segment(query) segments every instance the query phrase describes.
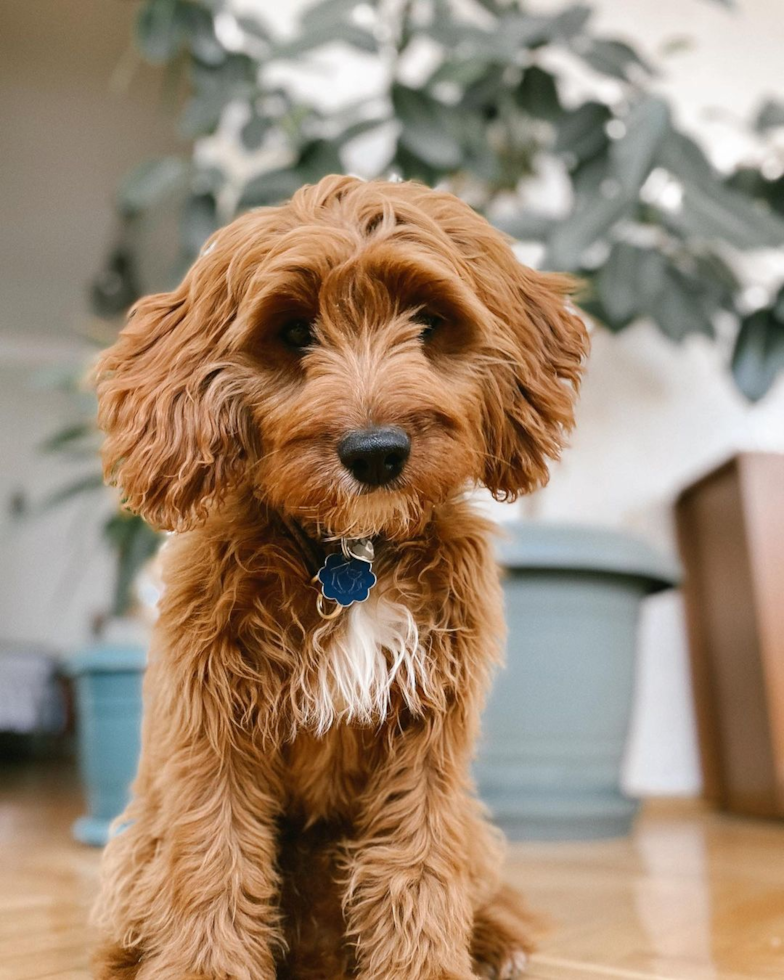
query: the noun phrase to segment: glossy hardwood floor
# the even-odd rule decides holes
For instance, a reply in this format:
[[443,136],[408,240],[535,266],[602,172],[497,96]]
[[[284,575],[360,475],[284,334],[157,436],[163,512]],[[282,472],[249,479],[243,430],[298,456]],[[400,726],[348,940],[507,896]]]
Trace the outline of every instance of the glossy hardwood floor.
[[[552,925],[530,967],[528,977],[544,980],[784,980],[784,825],[748,821],[705,813],[695,805],[649,805],[632,839],[590,843],[513,845],[506,870],[510,881],[524,890],[533,907],[549,915]],[[0,768],[0,980],[88,980],[86,912],[94,892],[99,853],[71,842],[69,827],[82,808],[73,772],[68,767]]]

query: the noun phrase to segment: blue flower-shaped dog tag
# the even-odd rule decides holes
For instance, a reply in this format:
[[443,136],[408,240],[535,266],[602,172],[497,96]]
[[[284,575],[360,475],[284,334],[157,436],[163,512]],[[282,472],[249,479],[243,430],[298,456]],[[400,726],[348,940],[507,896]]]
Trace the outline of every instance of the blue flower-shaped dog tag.
[[350,606],[353,602],[362,602],[366,600],[372,587],[376,584],[377,579],[369,562],[353,557],[347,557],[341,553],[335,553],[328,556],[324,565],[318,572],[322,595],[344,607]]

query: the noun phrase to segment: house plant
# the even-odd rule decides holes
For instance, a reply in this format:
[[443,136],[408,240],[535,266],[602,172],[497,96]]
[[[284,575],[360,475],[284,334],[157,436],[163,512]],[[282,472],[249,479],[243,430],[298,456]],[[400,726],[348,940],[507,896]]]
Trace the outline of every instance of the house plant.
[[[575,271],[588,285],[581,305],[603,326],[618,332],[644,316],[676,343],[692,332],[714,337],[718,319],[731,322],[735,341],[730,365],[741,392],[753,399],[763,396],[784,361],[784,333],[778,296],[754,311],[746,308],[732,250],[779,246],[784,239],[784,179],[755,164],[731,174],[718,173],[697,143],[676,126],[670,106],[655,90],[656,69],[626,42],[592,32],[590,5],[575,4],[549,16],[503,0],[480,0],[458,5],[445,0],[402,1],[321,0],[306,11],[293,38],[280,37],[254,13],[237,13],[225,0],[147,0],[139,5],[136,44],[144,59],[169,66],[170,89],[181,93],[180,132],[193,142],[190,155],[148,161],[132,170],[118,192],[118,235],[91,292],[95,311],[107,317],[119,316],[140,293],[174,285],[211,231],[245,208],[275,203],[301,185],[328,172],[360,168],[367,177],[390,172],[448,186],[518,238],[542,243],[545,266]],[[285,80],[285,69],[335,52],[335,46],[379,67],[380,83],[363,97],[329,109]],[[170,261],[144,262],[149,228],[175,217],[180,247]],[[565,91],[570,61],[613,83],[613,95],[584,94],[567,102]],[[568,191],[546,212],[530,207],[530,189],[548,168],[556,170]],[[760,111],[759,131],[781,124],[781,110],[773,103]],[[366,164],[368,140],[384,148],[375,164]]]

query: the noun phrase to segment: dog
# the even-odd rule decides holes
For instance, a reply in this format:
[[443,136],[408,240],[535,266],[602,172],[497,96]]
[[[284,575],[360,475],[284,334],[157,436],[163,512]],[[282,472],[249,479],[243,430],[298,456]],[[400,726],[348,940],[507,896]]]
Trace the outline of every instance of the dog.
[[268,980],[275,977],[377,980],[461,980],[517,976],[531,947],[531,922],[521,900],[500,881],[501,840],[474,794],[469,769],[485,692],[503,646],[502,599],[489,522],[475,511],[467,491],[479,484],[508,501],[543,484],[571,426],[587,341],[584,323],[569,303],[570,280],[520,265],[506,238],[458,198],[420,185],[331,176],[299,190],[287,204],[248,212],[214,234],[176,290],[140,299],[115,344],[99,358],[96,378],[106,477],[122,489],[126,505],[158,528],[176,532],[164,546],[165,587],[146,672],[142,753],[132,799],[104,855],[94,973],[101,980]]

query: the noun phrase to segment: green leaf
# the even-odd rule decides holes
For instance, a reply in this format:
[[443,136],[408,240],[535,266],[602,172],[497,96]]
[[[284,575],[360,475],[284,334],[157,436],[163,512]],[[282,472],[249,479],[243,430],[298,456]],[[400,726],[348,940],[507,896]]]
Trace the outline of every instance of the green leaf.
[[504,9],[502,5],[496,0],[475,0],[476,3],[491,14],[498,15],[502,13]]
[[450,170],[459,166],[463,155],[461,144],[455,133],[458,117],[453,109],[434,99],[426,93],[395,83],[392,89],[392,100],[395,113],[402,125],[400,141],[405,148],[427,164],[437,169]]
[[442,171],[432,166],[410,151],[398,140],[392,163],[394,167],[405,180],[418,180],[430,186],[435,185],[442,176]]
[[193,73],[194,81],[199,87],[218,87],[228,92],[228,97],[232,98],[255,91],[259,67],[259,63],[245,53],[231,52],[220,65],[214,66],[195,64]]
[[[488,141],[486,121],[480,113],[463,112],[461,116],[461,134],[463,157],[461,169],[476,176],[485,184],[496,186],[502,186],[504,181],[502,167],[506,161]],[[515,187],[520,174],[518,171],[511,187]]]
[[194,95],[186,104],[180,119],[179,127],[182,134],[186,137],[191,139],[212,134],[217,128],[220,122],[223,110],[227,102],[225,94],[217,90],[213,90],[206,93]]
[[333,138],[333,142],[336,148],[339,149],[349,144],[350,142],[388,122],[387,119],[378,117],[355,121],[346,127]]
[[291,196],[300,187],[301,181],[296,171],[290,168],[282,168],[262,173],[251,179],[246,185],[243,190],[237,206],[242,210],[254,207],[277,204]]
[[91,309],[97,316],[109,319],[124,313],[128,308],[142,293],[137,275],[135,258],[129,247],[121,243],[109,253],[103,266],[91,283],[89,292]]
[[304,144],[300,151],[299,159],[296,168],[302,182],[315,183],[324,176],[334,173],[341,173],[343,166],[339,151],[336,145],[325,139],[320,138],[311,140]]
[[699,281],[704,291],[711,296],[716,307],[732,312],[736,312],[735,296],[741,286],[737,277],[721,256],[711,249],[707,249],[701,252],[691,255],[694,272],[694,278]]
[[243,144],[246,149],[250,151],[254,151],[260,148],[270,128],[270,121],[264,116],[260,115],[254,111],[248,120],[241,129],[240,136]]
[[777,376],[784,368],[784,322],[774,308],[760,310],[743,320],[737,338],[732,360],[732,372],[737,385],[746,398],[753,402],[760,400],[771,388]]
[[180,237],[185,254],[193,258],[197,256],[208,237],[218,228],[216,200],[211,192],[202,194],[192,194],[185,203],[180,216]]
[[182,25],[179,18],[180,0],[147,0],[138,13],[136,24],[136,40],[140,51],[147,60],[156,64],[165,63],[176,55],[182,42]]
[[[435,70],[428,79],[426,88],[430,89],[442,83],[450,83],[458,86],[461,90],[465,90],[485,77],[489,72],[498,70],[498,67],[482,58],[471,58],[457,59],[447,56]],[[503,74],[503,67],[499,72]]]
[[379,48],[378,42],[374,34],[362,28],[350,24],[343,26],[334,39],[335,41],[342,42],[358,50],[377,55]]
[[95,439],[97,435],[96,427],[90,422],[83,422],[65,426],[45,439],[39,446],[40,451],[47,454],[67,449],[75,443],[88,439]]
[[688,334],[698,332],[712,337],[714,331],[712,322],[701,299],[698,285],[672,266],[665,269],[662,287],[652,299],[649,305],[649,312],[660,329],[670,338],[679,342]]
[[66,484],[47,495],[39,504],[37,509],[42,513],[55,508],[76,497],[95,492],[104,488],[104,481],[101,473],[93,473]]
[[242,30],[260,40],[268,41],[270,38],[270,34],[264,23],[259,19],[257,11],[253,10],[252,14],[246,12],[244,15],[237,17],[237,21]]
[[504,217],[493,222],[498,229],[510,235],[518,241],[543,241],[549,237],[560,220],[551,216],[532,211],[524,210],[515,215]]
[[374,54],[378,53],[378,43],[374,35],[360,27],[350,23],[336,23],[331,26],[326,26],[310,29],[288,42],[278,45],[273,49],[272,57],[283,60],[291,60],[331,43],[344,43],[359,50]]
[[184,36],[193,56],[209,66],[221,65],[227,57],[227,53],[215,34],[214,18],[211,13],[202,7],[191,3],[182,5],[179,9],[179,18]]
[[763,103],[758,112],[755,122],[755,127],[758,132],[765,132],[770,129],[784,126],[784,102],[773,99],[769,99]]
[[577,162],[589,160],[603,150],[609,142],[605,130],[605,125],[611,116],[608,106],[598,102],[590,101],[583,104],[579,108],[563,117],[558,126],[555,148],[556,153],[572,155]]
[[532,66],[524,72],[521,82],[515,93],[516,101],[520,108],[533,117],[552,121],[562,117],[563,109],[560,100],[555,76],[537,66]]
[[188,163],[179,157],[170,156],[142,162],[122,179],[118,192],[118,202],[120,210],[127,216],[135,215],[159,204],[184,186],[189,169]]
[[657,156],[657,163],[678,178],[699,183],[713,181],[716,177],[716,173],[702,149],[693,139],[669,127],[662,140]]
[[586,293],[579,296],[579,304],[580,310],[586,314],[598,324],[607,329],[612,333],[619,333],[629,325],[630,320],[618,321],[613,319],[605,308],[598,297],[592,293]]
[[545,263],[546,267],[573,271],[580,266],[583,254],[593,244],[604,237],[619,220],[629,213],[632,203],[623,195],[619,194],[614,197],[607,197],[601,194],[597,194],[588,199],[578,201],[576,211],[558,224],[549,239]]
[[612,142],[610,146],[610,156],[613,172],[627,193],[637,193],[647,178],[655,162],[660,143],[670,126],[670,115],[668,105],[658,96],[647,96],[635,104],[625,120],[626,134],[621,138]]
[[612,173],[612,168],[608,146],[601,152],[584,162],[580,162],[570,173],[575,200],[584,200],[603,193],[602,189],[606,182],[611,181],[618,184]]
[[304,33],[312,29],[317,30],[323,29],[332,30],[336,26],[342,24],[361,0],[320,0],[307,8],[300,18],[300,32]]
[[654,69],[629,45],[622,41],[611,39],[592,39],[584,46],[580,46],[576,49],[576,53],[597,72],[625,81],[632,81],[635,71],[649,75],[655,74]]
[[568,40],[582,31],[593,15],[593,10],[591,6],[580,4],[576,4],[563,10],[560,14],[556,15],[553,22],[552,33],[552,38],[564,39]]
[[608,259],[599,271],[597,277],[597,290],[603,306],[612,323],[628,323],[645,309],[646,301],[660,292],[663,284],[666,263],[662,255],[654,250],[640,248],[624,242],[614,244]]
[[784,175],[772,180],[768,179],[755,168],[741,168],[728,179],[727,186],[740,191],[749,196],[764,202],[777,214],[784,215]]
[[147,60],[158,65],[171,61],[186,44],[194,57],[205,64],[215,66],[223,63],[228,55],[215,33],[213,13],[202,5],[191,0],[147,0],[138,15],[136,25],[136,36],[138,47]]
[[162,541],[163,537],[148,526],[140,517],[123,512],[119,512],[111,517],[104,526],[104,534],[107,540],[116,551],[118,560],[113,611],[117,616],[127,612],[131,604],[131,592],[134,581],[139,572],[156,553]]
[[568,40],[581,31],[592,15],[592,10],[588,5],[577,4],[567,8],[555,15],[545,15],[517,14],[509,15],[498,24],[498,32],[507,36],[516,53],[520,47],[535,48],[555,41]]
[[485,63],[485,71],[471,82],[465,89],[459,104],[460,111],[477,111],[483,114],[485,118],[495,117],[498,113],[498,106],[507,87],[504,77],[506,70],[504,66]]
[[739,168],[730,175],[726,181],[727,186],[750,197],[760,198],[764,198],[764,190],[766,182],[759,170],[755,167],[744,167]]
[[783,286],[773,304],[773,314],[780,322],[784,323],[784,288]]
[[507,6],[490,32],[475,25],[457,21],[448,9],[435,19],[427,30],[428,35],[448,49],[464,49],[467,57],[478,58],[500,64],[518,64],[521,49],[534,49],[553,42],[567,40],[580,31],[591,15],[590,7],[577,4],[556,15],[534,15],[519,11]]
[[258,95],[257,75],[259,65],[245,54],[231,53],[219,66],[209,66],[195,61],[192,66],[193,95],[186,105],[180,120],[180,129],[184,135],[190,138],[212,134],[219,125],[225,106],[234,101],[250,101]]
[[191,189],[193,193],[198,194],[208,193],[219,194],[226,185],[227,179],[226,175],[222,169],[216,165],[212,164],[207,166],[202,165],[197,167],[191,175]]
[[[427,29],[427,36],[443,46],[447,50],[461,49],[464,57],[473,57],[480,54],[492,58],[493,53],[507,55],[507,49],[503,44],[493,43],[498,37],[501,19],[497,23],[497,29],[491,33],[474,24],[460,21],[455,17],[451,7],[448,3],[435,1],[433,5],[434,15]],[[409,30],[405,43],[409,43],[415,31]],[[406,23],[411,27],[410,17]]]
[[717,239],[728,243],[739,249],[778,248],[784,245],[784,220],[763,205],[759,205],[741,193],[732,190],[714,180],[705,183],[685,182],[682,208],[679,213],[668,215],[668,222],[685,234],[709,241]]

